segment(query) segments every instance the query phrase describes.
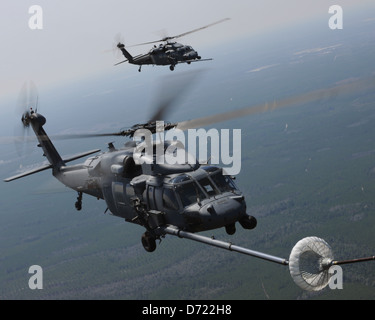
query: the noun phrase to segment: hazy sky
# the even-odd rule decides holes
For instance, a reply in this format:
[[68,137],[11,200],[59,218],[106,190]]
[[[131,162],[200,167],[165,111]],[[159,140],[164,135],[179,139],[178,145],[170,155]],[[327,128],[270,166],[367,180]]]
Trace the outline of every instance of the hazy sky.
[[[320,0],[257,0],[192,0],[188,1],[166,0],[151,1],[105,0],[32,0],[1,0],[0,5],[1,54],[0,65],[0,98],[6,95],[17,93],[25,80],[32,79],[40,86],[48,84],[57,84],[63,81],[76,81],[88,75],[103,72],[111,67],[116,60],[112,53],[102,53],[111,48],[116,34],[121,33],[127,45],[158,39],[162,34],[175,35],[194,29],[227,17],[231,20],[178,40],[194,47],[209,46],[213,44],[224,43],[229,39],[275,30],[286,25],[317,17],[329,18],[328,9],[331,4],[340,4],[345,11],[373,1],[347,0],[334,1]],[[28,8],[37,3],[43,10],[43,30],[31,30],[28,25],[31,15]],[[132,48],[134,55],[149,51],[149,46]]]

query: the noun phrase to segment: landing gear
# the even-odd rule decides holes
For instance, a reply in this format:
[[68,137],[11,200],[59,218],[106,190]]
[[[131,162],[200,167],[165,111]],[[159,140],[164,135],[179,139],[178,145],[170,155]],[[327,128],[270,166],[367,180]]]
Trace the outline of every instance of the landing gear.
[[82,192],[78,192],[77,201],[75,203],[75,207],[79,212],[82,208]]
[[244,229],[254,229],[256,227],[257,223],[257,221],[255,217],[248,215],[245,216],[245,217],[240,220],[239,221],[239,222]]
[[142,65],[140,65],[138,71],[141,72],[141,69]]
[[236,228],[234,222],[233,224],[227,225],[226,224],[225,229],[228,235],[232,235],[236,232]]
[[146,231],[142,236],[142,244],[144,248],[147,252],[153,252],[156,248],[156,240],[154,236],[148,231]]
[[174,65],[171,65],[170,68],[171,71],[173,71],[175,67]]

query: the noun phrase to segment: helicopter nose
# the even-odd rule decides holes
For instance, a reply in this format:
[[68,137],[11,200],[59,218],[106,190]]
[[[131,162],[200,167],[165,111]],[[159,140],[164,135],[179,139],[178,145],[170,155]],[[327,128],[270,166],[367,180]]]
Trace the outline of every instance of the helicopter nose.
[[205,205],[201,207],[200,212],[202,222],[205,228],[209,229],[216,228],[235,223],[237,221],[246,214],[246,207],[245,202],[243,196],[228,196],[218,199],[216,199]]
[[196,59],[198,58],[198,54],[197,51],[193,50],[194,51],[191,51],[185,54],[184,56],[186,60],[191,60]]

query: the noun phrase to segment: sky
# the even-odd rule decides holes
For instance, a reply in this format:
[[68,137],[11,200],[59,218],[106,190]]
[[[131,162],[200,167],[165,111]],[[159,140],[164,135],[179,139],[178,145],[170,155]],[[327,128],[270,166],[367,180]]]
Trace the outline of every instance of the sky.
[[[269,0],[260,1],[240,0],[206,0],[202,1],[192,0],[188,2],[172,0],[145,1],[111,0],[64,0],[32,0],[1,0],[0,5],[0,30],[1,38],[0,47],[1,51],[0,70],[0,98],[18,93],[24,81],[32,79],[39,86],[57,85],[68,81],[72,82],[110,70],[114,63],[120,61],[111,52],[116,35],[120,33],[126,45],[156,40],[165,35],[174,35],[186,32],[225,18],[232,19],[178,40],[194,47],[207,47],[221,43],[225,44],[228,40],[260,34],[316,17],[329,17],[328,9],[331,4],[340,4],[345,11],[374,1],[342,0],[338,1],[316,0],[287,0],[283,1]],[[39,5],[42,9],[42,29],[34,30],[29,27],[29,22],[35,15],[28,11],[32,5]],[[149,46],[132,48],[133,55],[149,51]]]
[[[45,93],[45,88],[49,86],[56,88],[66,83],[77,84],[87,83],[87,79],[114,72],[113,63],[120,61],[110,52],[116,35],[120,32],[126,45],[155,40],[166,34],[170,36],[182,33],[227,17],[231,19],[223,23],[179,39],[183,43],[190,44],[200,52],[207,48],[227,43],[237,39],[249,39],[274,32],[288,26],[297,26],[305,21],[321,18],[327,30],[329,17],[328,10],[330,5],[341,5],[344,11],[344,30],[347,26],[348,12],[371,4],[374,9],[374,0],[196,0],[184,1],[172,0],[144,1],[114,0],[0,0],[0,145],[1,133],[14,134],[13,127],[20,126],[20,115],[11,119],[3,116],[3,108],[10,107],[1,101],[17,97],[24,81],[32,79],[37,86],[39,92]],[[13,144],[0,147],[0,168],[24,169],[28,165],[40,164],[35,161],[44,161],[39,150],[32,145],[24,159],[16,159],[17,154]],[[59,129],[82,129],[73,122],[59,123],[61,113],[57,106],[71,103],[73,99],[61,99],[54,110],[54,114],[42,104],[41,112],[48,118],[47,134],[59,133]],[[56,147],[62,155],[68,155],[99,147],[105,149],[107,140],[101,144],[95,139],[86,142],[83,149],[83,143],[56,141]],[[138,74],[136,66],[121,65],[122,69],[116,69],[118,73],[134,77],[144,82],[153,74],[163,69],[155,68]],[[33,5],[39,5],[43,10],[43,30],[31,30],[28,24],[31,16],[28,9]],[[82,92],[82,96],[88,99],[96,99],[104,104],[99,113],[105,108],[111,109],[107,96],[100,97],[89,92]],[[117,121],[123,126],[133,123],[124,111],[123,118],[112,119],[114,114],[110,113],[105,120]],[[275,65],[271,64],[249,66],[247,72],[255,73]],[[95,123],[94,132],[100,131],[109,132],[104,123],[88,122],[90,126]],[[150,47],[145,46],[128,49],[134,55],[148,51]],[[12,171],[1,178],[7,177],[17,173]],[[138,117],[139,121],[145,120],[146,115]],[[24,167],[15,168],[21,161]],[[121,126],[114,126],[113,131],[117,131]],[[103,94],[110,88],[101,88]],[[368,15],[375,18],[375,12]],[[77,107],[73,102],[71,108]],[[224,104],[231,105],[228,100]],[[81,119],[75,120],[81,124]],[[9,187],[3,183],[3,188]]]

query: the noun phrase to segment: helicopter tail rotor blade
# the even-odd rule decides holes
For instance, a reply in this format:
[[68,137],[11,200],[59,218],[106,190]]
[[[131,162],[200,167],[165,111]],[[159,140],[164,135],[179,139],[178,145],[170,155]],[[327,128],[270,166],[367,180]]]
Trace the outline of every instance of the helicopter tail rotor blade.
[[14,131],[15,135],[15,139],[14,141],[17,152],[19,156],[23,156],[27,150],[27,138],[29,134],[29,126],[27,120],[32,110],[37,111],[39,100],[37,90],[34,82],[30,80],[31,81],[25,81],[21,88],[18,98],[17,103],[15,110],[16,116],[19,117],[21,116],[22,126],[20,126],[18,122]]
[[120,58],[122,54],[118,47],[121,43],[123,46],[124,42],[124,39],[121,33],[117,33],[114,37],[112,43],[111,49],[107,49],[102,51],[102,53],[108,53],[112,52],[113,56],[118,59]]

